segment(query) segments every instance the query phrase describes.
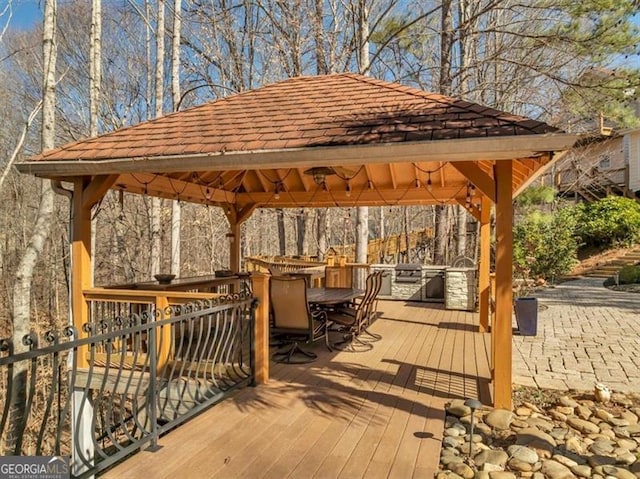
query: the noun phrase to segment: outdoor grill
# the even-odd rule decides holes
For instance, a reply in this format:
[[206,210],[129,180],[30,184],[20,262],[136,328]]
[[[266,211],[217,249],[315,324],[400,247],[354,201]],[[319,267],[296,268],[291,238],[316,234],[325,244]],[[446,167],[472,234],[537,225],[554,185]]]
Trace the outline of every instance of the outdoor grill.
[[400,283],[420,283],[422,279],[422,268],[420,264],[397,264],[395,268],[396,275],[395,276],[395,282]]
[[445,274],[447,267],[441,266],[414,264],[380,264],[371,266],[373,270],[386,272],[383,277],[379,297],[387,299],[433,302],[444,302],[445,294]]

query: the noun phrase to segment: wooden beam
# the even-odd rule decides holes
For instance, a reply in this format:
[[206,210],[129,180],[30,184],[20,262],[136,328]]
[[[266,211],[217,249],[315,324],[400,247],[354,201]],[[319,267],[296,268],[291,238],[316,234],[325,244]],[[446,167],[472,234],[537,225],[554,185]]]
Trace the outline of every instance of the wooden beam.
[[269,377],[269,275],[263,273],[253,272],[251,275],[253,294],[258,300],[258,305],[255,312],[254,334],[255,368],[255,381],[258,385],[268,383]]
[[236,205],[256,204],[262,207],[276,208],[297,207],[303,205],[310,207],[316,207],[339,206],[344,207],[367,206],[375,206],[433,204],[440,202],[456,203],[458,198],[464,198],[463,185],[459,183],[443,187],[434,186],[431,193],[425,188],[415,188],[414,183],[407,187],[400,187],[396,189],[352,189],[351,194],[348,198],[342,190],[298,192],[281,191],[279,200],[275,200],[272,193],[236,193]]
[[463,175],[484,195],[488,197],[491,201],[495,202],[495,188],[494,179],[484,172],[476,163],[469,161],[459,162],[451,163],[451,165]]
[[496,308],[495,323],[492,327],[495,335],[494,395],[494,404],[496,408],[512,409],[512,307],[513,241],[512,235],[513,217],[512,190],[512,160],[498,161],[493,169],[496,182]]
[[241,258],[241,223],[231,223],[230,226],[229,246],[230,260],[230,269],[234,272],[240,272]]
[[188,200],[194,202],[212,205],[223,203],[235,203],[235,194],[234,192],[195,183],[191,182],[187,182],[161,175],[157,175],[149,173],[134,174],[136,175],[123,175],[119,177],[118,186],[122,185],[125,191],[141,194],[145,194],[172,199]]
[[119,177],[118,173],[111,175],[103,175],[94,177],[84,190],[82,194],[83,207],[91,209],[94,205],[102,199],[106,193],[115,183]]
[[490,222],[491,212],[491,203],[489,199],[483,195],[481,199],[480,218],[479,217],[480,227],[480,238],[478,280],[479,300],[479,326],[480,332],[487,332],[489,328],[490,300],[490,254],[491,226]]
[[457,161],[506,160],[536,156],[541,152],[551,152],[569,149],[579,137],[569,134],[548,134],[544,135],[521,135],[506,137],[495,137],[460,139],[338,146],[323,146],[250,151],[229,151],[201,154],[160,156],[140,158],[121,158],[94,160],[88,158],[48,161],[44,160],[21,162],[15,166],[20,172],[44,176],[88,176],[129,172],[139,172],[222,171],[244,169],[305,168],[316,166],[359,166],[363,164],[380,164],[409,162],[440,161],[452,162]]
[[471,215],[478,221],[480,221],[480,211],[476,205],[471,203],[472,204],[468,204],[465,199],[461,198],[457,198],[457,203],[461,206]]
[[[74,190],[72,202],[72,235],[71,254],[72,258],[71,285],[71,309],[73,324],[80,338],[85,335],[82,327],[89,319],[88,306],[82,291],[92,286],[91,252],[91,207],[84,204],[85,189],[90,183],[90,178],[80,178],[74,184]],[[88,367],[87,352],[87,346],[79,347],[78,356],[78,367]]]

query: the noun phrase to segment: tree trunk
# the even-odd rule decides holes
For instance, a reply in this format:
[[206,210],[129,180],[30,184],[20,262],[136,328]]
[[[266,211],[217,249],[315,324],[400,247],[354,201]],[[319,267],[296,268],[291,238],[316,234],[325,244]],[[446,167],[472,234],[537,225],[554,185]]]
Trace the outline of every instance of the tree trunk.
[[[164,0],[158,0],[156,44],[155,86],[155,118],[161,117],[163,112],[164,62],[165,50],[164,46],[165,24],[165,5]],[[162,199],[153,196],[151,208],[151,249],[150,276],[161,272],[161,251],[162,247],[161,238],[161,219]]]
[[296,245],[297,255],[303,255],[304,250],[305,236],[305,217],[304,210],[300,210],[296,218],[296,228],[297,238]]
[[281,256],[286,256],[286,234],[284,218],[284,213],[283,209],[276,209],[278,234],[279,254]]
[[317,237],[318,239],[317,244],[318,248],[317,255],[319,261],[323,261],[327,250],[327,221],[328,217],[326,208],[317,208]]
[[[90,113],[89,126],[90,136],[94,137],[98,135],[98,124],[100,99],[101,79],[101,40],[102,36],[101,19],[101,0],[92,0],[91,24],[90,35],[90,53],[89,64],[90,76],[89,81]],[[91,219],[92,224],[91,231],[91,245],[92,251],[96,251],[97,216]],[[91,284],[93,287],[95,280],[95,261],[91,261]]]
[[[360,73],[365,74],[368,70],[370,65],[369,50],[369,25],[367,0],[359,0],[358,7],[358,23],[357,27],[358,35],[358,55],[359,69]],[[361,263],[367,263],[369,227],[368,219],[369,215],[368,207],[358,207],[357,212],[356,231],[355,250],[356,262]]]
[[467,211],[463,207],[458,205],[455,209],[457,217],[456,226],[456,256],[466,256],[467,238]]
[[[439,93],[450,96],[452,88],[451,60],[453,41],[453,32],[451,12],[451,8],[452,0],[443,0],[441,8],[440,54],[440,62]],[[446,264],[447,250],[448,242],[450,207],[445,205],[437,205],[435,208],[435,227],[434,250],[434,264],[441,265]]]
[[[22,338],[30,332],[31,304],[31,287],[35,266],[49,234],[54,211],[54,193],[49,180],[42,180],[41,185],[40,201],[34,230],[17,268],[13,296],[13,353],[18,353],[28,349],[22,342]],[[43,48],[43,98],[41,144],[43,151],[54,148],[55,138],[55,75],[57,54],[56,41],[56,0],[46,0],[44,7]],[[24,408],[26,403],[27,373],[26,361],[14,365],[13,376],[13,385],[9,399],[9,419],[5,435],[4,455],[21,455],[22,437],[28,413]]]
[[446,205],[437,205],[435,208],[435,227],[434,250],[434,264],[439,265],[445,265],[446,263],[448,237],[449,223],[449,207]]
[[[173,110],[177,111],[180,99],[181,92],[180,87],[180,52],[181,30],[181,0],[174,0],[173,32],[172,43],[172,100]],[[181,205],[179,200],[172,201],[171,230],[171,260],[170,271],[178,277],[180,276],[181,258],[181,245],[180,241],[181,219]]]

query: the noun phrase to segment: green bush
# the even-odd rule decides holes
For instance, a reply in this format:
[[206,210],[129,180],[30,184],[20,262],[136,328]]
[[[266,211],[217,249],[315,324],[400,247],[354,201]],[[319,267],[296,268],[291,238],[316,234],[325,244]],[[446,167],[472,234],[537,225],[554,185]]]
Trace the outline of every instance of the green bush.
[[633,284],[640,283],[640,266],[636,265],[627,265],[622,268],[618,273],[618,280],[619,284]]
[[565,208],[546,215],[537,211],[532,212],[514,227],[514,262],[516,274],[523,278],[542,278],[546,280],[568,273],[577,261],[578,241],[575,234],[576,222],[576,216],[574,208]]
[[577,232],[584,244],[601,248],[632,245],[640,241],[640,205],[634,199],[610,196],[596,202],[580,204],[577,210],[578,219]]

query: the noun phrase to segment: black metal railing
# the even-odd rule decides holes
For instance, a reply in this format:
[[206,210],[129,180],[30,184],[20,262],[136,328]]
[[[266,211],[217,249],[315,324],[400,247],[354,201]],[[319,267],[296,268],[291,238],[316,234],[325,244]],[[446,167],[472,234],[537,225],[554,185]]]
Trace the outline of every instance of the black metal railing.
[[145,311],[139,314],[98,319],[84,325],[82,339],[73,328],[68,326],[61,333],[47,332],[42,341],[34,334],[24,337],[19,351],[9,339],[0,340],[0,453],[4,455],[71,455],[72,477],[89,477],[145,446],[157,447],[160,435],[223,399],[233,390],[254,383],[253,329],[256,300],[245,294],[169,307],[163,311]]

